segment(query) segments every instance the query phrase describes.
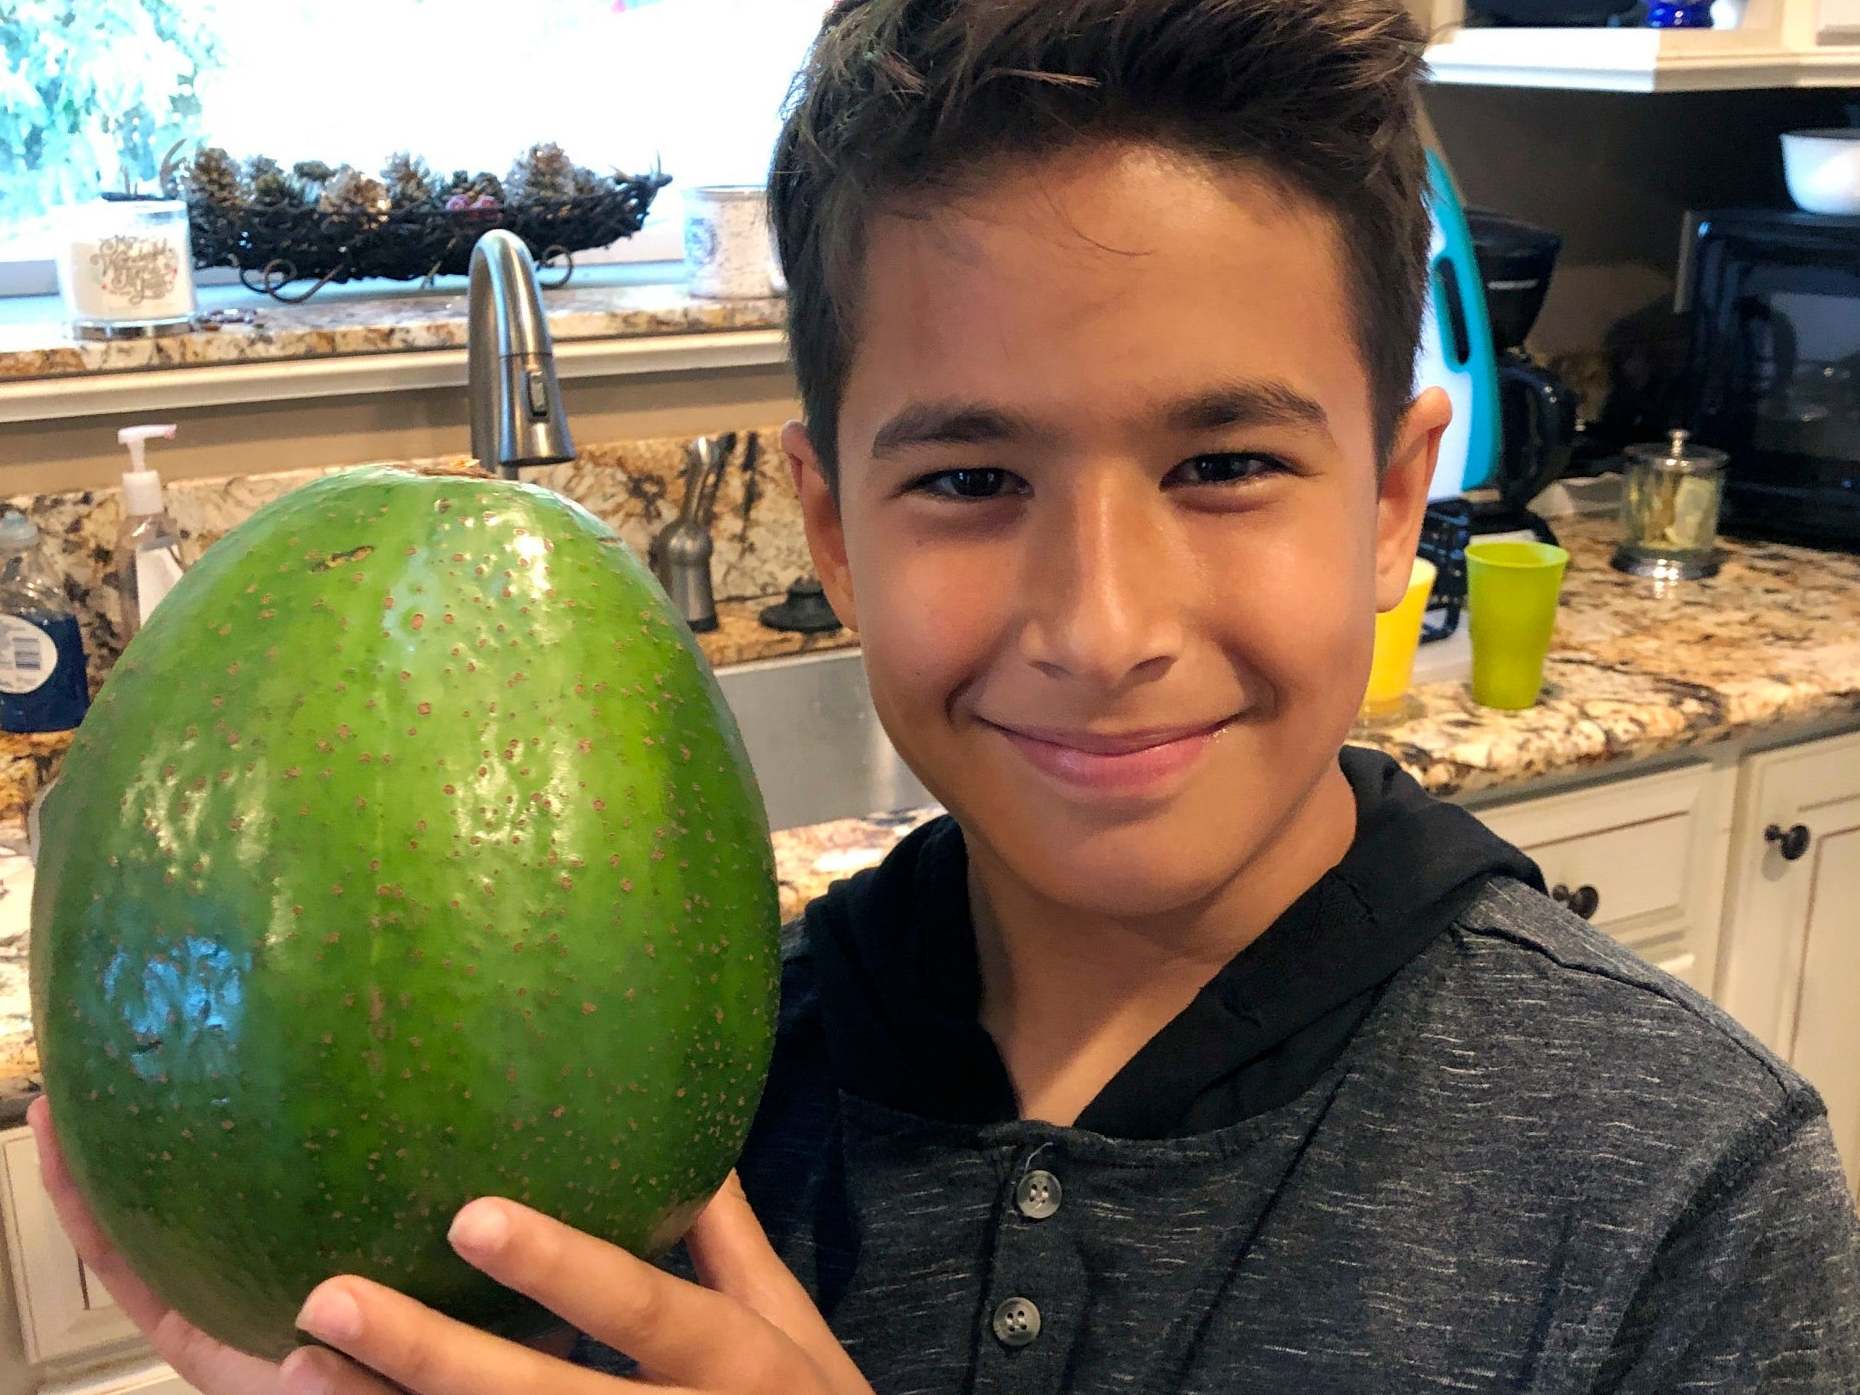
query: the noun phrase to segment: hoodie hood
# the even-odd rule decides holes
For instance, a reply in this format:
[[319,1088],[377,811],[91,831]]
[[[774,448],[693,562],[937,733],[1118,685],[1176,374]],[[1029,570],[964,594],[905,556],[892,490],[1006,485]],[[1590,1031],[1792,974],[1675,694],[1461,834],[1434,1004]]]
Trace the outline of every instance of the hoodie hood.
[[[1357,802],[1357,833],[1347,854],[1209,981],[1186,1008],[1132,1057],[1074,1123],[1114,1138],[1178,1137],[1235,1123],[1296,1098],[1341,1052],[1389,979],[1451,925],[1487,881],[1501,875],[1544,889],[1537,866],[1466,811],[1431,797],[1391,759],[1378,752],[1345,746],[1339,760]],[[831,1066],[840,1089],[902,1112],[948,1122],[980,1125],[1019,1118],[1019,1103],[994,1041],[977,1020],[982,985],[967,892],[967,856],[961,828],[947,815],[913,830],[877,866],[835,884],[806,909],[805,930]]]

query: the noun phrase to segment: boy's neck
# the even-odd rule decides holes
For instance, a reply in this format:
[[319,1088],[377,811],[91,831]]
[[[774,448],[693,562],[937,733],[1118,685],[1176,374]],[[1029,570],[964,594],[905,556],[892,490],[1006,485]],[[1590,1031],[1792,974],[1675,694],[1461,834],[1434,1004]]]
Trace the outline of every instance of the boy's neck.
[[1334,761],[1286,826],[1219,891],[1173,914],[1136,921],[1094,915],[1040,896],[1012,874],[983,844],[970,840],[968,888],[981,978],[980,1023],[994,1039],[1013,1083],[1022,1117],[1068,1126],[1133,1055],[1192,1001],[1201,988],[1344,856],[1355,836],[1355,795]]

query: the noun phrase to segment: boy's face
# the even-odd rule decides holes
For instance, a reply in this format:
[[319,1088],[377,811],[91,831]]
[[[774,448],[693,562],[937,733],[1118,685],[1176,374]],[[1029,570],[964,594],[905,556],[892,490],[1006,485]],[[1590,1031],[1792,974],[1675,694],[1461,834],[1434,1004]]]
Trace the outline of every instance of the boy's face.
[[840,497],[834,504],[800,425],[785,432],[817,567],[836,612],[860,632],[875,705],[898,750],[935,796],[1032,891],[1060,904],[1123,916],[1166,913],[1223,888],[1289,827],[1335,761],[1366,686],[1375,611],[1393,606],[1406,586],[1447,403],[1438,391],[1422,394],[1401,424],[1381,488],[1375,476],[1369,386],[1356,344],[1333,220],[1251,174],[1218,171],[1147,146],[1098,146],[1040,165],[1002,168],[983,192],[915,218],[883,217],[870,229],[857,340],[839,425]]

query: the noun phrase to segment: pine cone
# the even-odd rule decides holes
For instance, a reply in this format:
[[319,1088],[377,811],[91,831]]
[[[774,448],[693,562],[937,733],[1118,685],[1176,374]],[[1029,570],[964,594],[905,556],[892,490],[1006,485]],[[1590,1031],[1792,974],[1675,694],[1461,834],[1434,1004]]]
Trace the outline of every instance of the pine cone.
[[588,197],[607,191],[610,186],[606,178],[585,167],[576,166],[574,170],[574,192],[577,197]]
[[320,161],[311,160],[297,162],[292,168],[292,173],[300,180],[309,185],[321,185],[329,181],[335,173],[328,165]]
[[299,193],[278,162],[264,156],[255,156],[247,162],[245,169],[245,184],[250,200],[256,204],[272,206],[300,201]]
[[535,204],[561,203],[575,195],[575,167],[559,146],[553,143],[533,145],[513,166],[505,182],[512,200]]
[[439,198],[439,183],[423,160],[409,153],[397,153],[389,158],[382,172],[391,203],[396,209],[422,209],[430,207]]
[[199,152],[189,166],[185,182],[193,195],[222,210],[235,211],[245,203],[239,168],[223,148],[208,147]]
[[362,225],[377,224],[385,219],[390,203],[387,188],[381,181],[346,164],[334,173],[325,185],[317,201],[318,210],[326,214],[350,219]]
[[487,172],[480,172],[471,178],[464,192],[473,198],[487,195],[501,203],[505,201],[505,186],[496,176]]

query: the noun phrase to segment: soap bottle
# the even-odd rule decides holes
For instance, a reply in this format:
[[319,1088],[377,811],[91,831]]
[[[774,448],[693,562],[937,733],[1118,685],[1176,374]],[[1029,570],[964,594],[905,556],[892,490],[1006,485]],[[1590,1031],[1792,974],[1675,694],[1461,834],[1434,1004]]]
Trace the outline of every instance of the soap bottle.
[[63,731],[77,727],[90,703],[83,646],[76,617],[41,555],[39,530],[30,519],[11,509],[0,520],[0,730],[15,732]]
[[135,426],[120,430],[117,439],[129,449],[131,468],[122,475],[124,516],[115,542],[115,582],[121,606],[120,632],[125,645],[138,632],[156,605],[179,579],[183,568],[179,552],[179,528],[165,509],[160,474],[146,467],[145,441],[158,437],[172,439],[177,429],[171,424]]

